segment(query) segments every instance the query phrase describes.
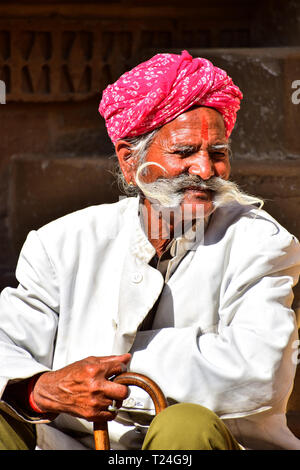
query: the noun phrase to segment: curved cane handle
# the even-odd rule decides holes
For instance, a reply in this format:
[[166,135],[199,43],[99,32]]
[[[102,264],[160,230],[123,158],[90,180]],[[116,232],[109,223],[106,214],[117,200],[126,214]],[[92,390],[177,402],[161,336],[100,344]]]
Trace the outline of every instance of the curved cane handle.
[[[126,385],[130,385],[137,386],[143,389],[148,393],[152,400],[154,404],[156,414],[157,414],[167,407],[167,402],[165,398],[163,393],[158,385],[153,381],[144,375],[132,372],[125,372],[113,378],[113,382]],[[95,450],[110,450],[110,445],[108,431],[107,422],[103,423],[94,423],[94,428]]]

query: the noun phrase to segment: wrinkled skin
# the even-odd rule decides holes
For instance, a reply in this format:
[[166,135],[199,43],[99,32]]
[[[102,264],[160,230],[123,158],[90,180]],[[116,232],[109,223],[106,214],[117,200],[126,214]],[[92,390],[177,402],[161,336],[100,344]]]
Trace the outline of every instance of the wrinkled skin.
[[130,354],[125,354],[121,356],[95,357],[89,357],[69,365],[57,371],[43,373],[36,382],[33,393],[33,397],[36,404],[42,411],[54,413],[59,413],[63,412],[92,421],[107,421],[115,418],[116,413],[107,411],[107,407],[112,404],[112,400],[116,400],[119,408],[122,402],[127,396],[127,387],[123,385],[114,383],[108,380],[111,376],[116,375],[126,370],[126,365],[130,359]]
[[[146,161],[157,163],[163,167],[165,171],[153,165],[149,167],[145,182],[152,182],[158,178],[167,178],[171,179],[183,174],[197,175],[204,180],[209,180],[213,175],[228,180],[230,175],[230,165],[228,149],[213,149],[212,146],[229,143],[225,136],[225,128],[223,119],[220,113],[213,109],[205,107],[196,107],[182,114],[159,130],[148,150]],[[126,140],[119,140],[115,146],[120,165],[127,183],[135,183],[135,175],[138,167],[138,163],[131,154],[131,150]],[[193,208],[200,204],[203,206],[204,216],[212,211],[212,196],[210,191],[201,191],[193,189],[186,189],[181,207],[189,205]],[[149,238],[159,256],[163,251],[164,247],[170,240],[157,239],[153,240]],[[151,202],[146,198],[144,203],[148,210],[149,218]],[[170,233],[170,228],[165,229],[161,226],[161,233]],[[161,220],[157,223],[161,225],[165,222]]]

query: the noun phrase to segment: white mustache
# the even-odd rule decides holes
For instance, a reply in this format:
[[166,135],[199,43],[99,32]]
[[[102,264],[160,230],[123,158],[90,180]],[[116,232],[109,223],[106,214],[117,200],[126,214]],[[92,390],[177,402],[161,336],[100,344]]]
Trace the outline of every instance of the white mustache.
[[259,204],[260,208],[263,206],[264,202],[259,198],[247,194],[239,189],[238,185],[234,182],[225,180],[219,177],[213,176],[208,180],[204,180],[200,177],[196,175],[191,175],[183,174],[173,179],[159,178],[155,181],[151,183],[143,183],[140,178],[141,173],[148,165],[155,165],[166,171],[163,167],[155,162],[148,162],[141,165],[138,170],[136,176],[136,183],[145,196],[151,201],[159,202],[164,207],[175,207],[179,206],[183,199],[184,195],[184,190],[188,188],[192,188],[212,191],[213,210],[220,207],[235,201],[244,205]]
[[[216,177],[212,177],[208,180],[204,180],[196,175],[181,175],[173,179],[163,179],[171,185],[174,192],[182,191],[189,188],[205,190],[210,190],[216,192],[220,191],[224,186],[224,181],[220,178]],[[160,183],[164,180],[161,178],[156,181]]]

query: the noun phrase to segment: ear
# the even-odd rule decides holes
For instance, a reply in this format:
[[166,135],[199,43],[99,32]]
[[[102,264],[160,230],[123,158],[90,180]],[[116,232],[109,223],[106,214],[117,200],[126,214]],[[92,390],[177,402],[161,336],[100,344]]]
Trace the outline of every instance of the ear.
[[128,184],[131,183],[135,184],[135,175],[137,168],[136,161],[132,155],[130,143],[125,140],[118,140],[115,145],[115,151],[118,158],[119,164],[122,171],[125,179]]

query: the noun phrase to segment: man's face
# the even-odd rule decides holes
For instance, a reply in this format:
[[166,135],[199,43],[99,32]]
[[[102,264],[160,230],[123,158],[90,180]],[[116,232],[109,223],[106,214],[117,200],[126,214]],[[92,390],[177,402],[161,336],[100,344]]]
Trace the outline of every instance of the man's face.
[[[225,128],[222,116],[216,111],[210,108],[198,107],[184,113],[171,122],[163,126],[158,132],[149,148],[145,161],[160,164],[165,170],[155,165],[148,166],[146,175],[142,180],[147,183],[151,183],[160,178],[172,179],[182,175],[195,175],[206,181],[215,176],[228,180],[230,173],[230,167]],[[194,207],[200,204],[204,207],[204,216],[212,211],[212,191],[187,188],[183,190],[183,199],[181,205],[188,204]]]

